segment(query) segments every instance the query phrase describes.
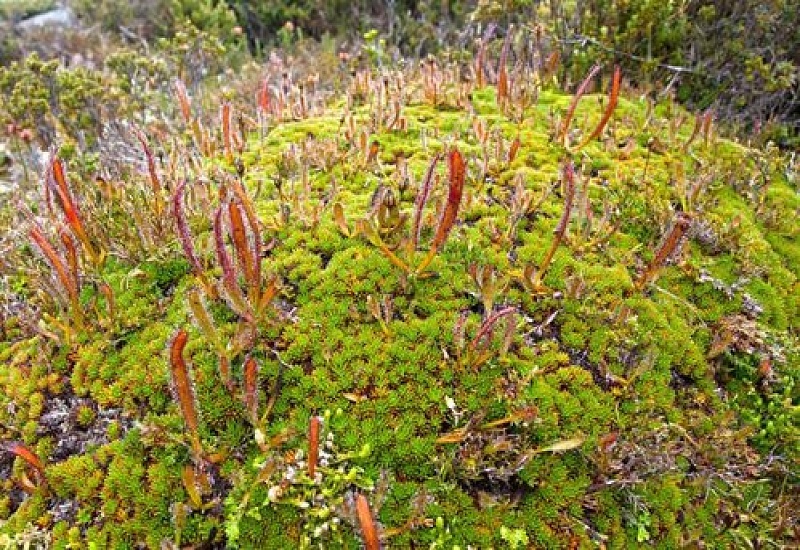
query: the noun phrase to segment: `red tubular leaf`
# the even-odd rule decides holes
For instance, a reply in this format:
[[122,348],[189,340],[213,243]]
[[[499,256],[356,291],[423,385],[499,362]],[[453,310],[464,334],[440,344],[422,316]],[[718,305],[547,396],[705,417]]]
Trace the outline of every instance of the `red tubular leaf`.
[[429,252],[416,269],[416,273],[422,273],[431,262],[447,238],[456,220],[463,192],[466,174],[466,168],[463,157],[457,149],[453,148],[448,157],[449,175],[449,187],[447,201],[441,215]]
[[73,239],[63,226],[59,232],[59,236],[66,252],[67,262],[69,266],[71,275],[76,288],[79,286],[79,273],[77,248]]
[[221,105],[221,114],[222,132],[224,152],[229,161],[232,159],[231,123],[231,107],[230,103],[226,102]]
[[369,504],[365,496],[359,493],[356,498],[356,512],[361,530],[365,550],[380,550],[379,535],[374,521],[372,515]]
[[449,174],[449,188],[447,202],[443,211],[432,245],[432,249],[438,250],[444,243],[455,222],[461,202],[466,173],[466,166],[462,155],[455,147],[450,153],[448,158]]
[[261,258],[263,251],[263,245],[257,217],[252,201],[245,191],[243,186],[239,181],[235,181],[232,185],[232,189],[245,213],[247,218],[253,240],[252,253],[254,260],[255,281],[260,281],[261,273]]
[[485,65],[486,49],[494,34],[496,27],[496,23],[490,23],[487,28],[482,38],[475,62],[476,82],[478,88],[482,88],[485,83]]
[[191,110],[191,102],[184,84],[180,79],[176,80],[174,85],[179,104],[180,109],[184,118],[187,123],[191,123],[192,119]]
[[695,116],[695,123],[692,131],[688,139],[684,144],[682,148],[684,152],[687,150],[698,134],[700,130],[703,125],[703,117],[700,113]]
[[497,99],[498,103],[502,103],[508,99],[510,89],[507,68],[507,60],[510,44],[510,40],[512,35],[510,27],[504,40],[499,61],[497,91]]
[[588,74],[575,93],[562,123],[561,133],[559,137],[561,142],[563,143],[569,130],[570,124],[577,106],[581,98],[585,93],[591,81],[600,70],[600,65],[596,64],[590,69]]
[[70,193],[63,164],[60,158],[53,156],[48,170],[53,182],[68,224],[74,234],[81,242],[91,257],[95,259],[96,255],[81,221],[77,207]]
[[309,478],[313,480],[315,476],[319,453],[320,418],[315,415],[310,418],[308,438],[309,442],[308,473]]
[[214,216],[214,226],[213,228],[217,258],[223,272],[223,279],[226,285],[236,286],[236,277],[232,262],[225,246],[223,234],[222,208],[218,206]]
[[172,341],[170,347],[170,366],[172,385],[174,396],[179,405],[183,419],[192,441],[193,448],[198,455],[203,454],[200,446],[198,433],[199,425],[199,419],[194,388],[188,366],[184,358],[183,354],[188,338],[187,332],[183,329],[179,329]]
[[678,248],[686,232],[691,227],[692,219],[689,214],[683,212],[679,212],[671,228],[658,249],[651,263],[636,282],[636,288],[640,290],[650,282],[656,279],[659,271],[670,257]]
[[22,443],[18,442],[10,442],[5,445],[5,450],[17,456],[22,459],[31,466],[44,478],[44,471],[45,465],[37,455]]
[[518,153],[519,149],[521,145],[521,141],[519,135],[513,140],[509,149],[507,162],[510,164],[514,161]]
[[516,308],[512,306],[508,306],[493,313],[483,322],[477,334],[470,344],[470,351],[474,351],[486,338],[493,330],[496,323],[502,318],[516,312]]
[[571,215],[575,195],[574,168],[573,163],[569,162],[564,166],[564,181],[565,185],[564,194],[564,208],[562,215],[556,228],[554,238],[552,243],[541,263],[538,271],[536,275],[536,279],[539,284],[542,281],[545,273],[551,262],[554,255],[566,232]]
[[232,308],[241,316],[252,321],[252,309],[249,305],[238,284],[232,262],[225,245],[223,233],[222,211],[222,207],[218,207],[215,213],[213,231],[217,258],[223,272],[222,288],[226,291],[226,295]]
[[621,80],[621,70],[618,65],[615,69],[609,93],[609,99],[604,113],[598,124],[590,135],[583,140],[577,148],[579,150],[596,138],[600,136],[603,130],[610,119],[618,103]]
[[434,178],[435,170],[441,155],[437,153],[432,160],[427,170],[415,201],[412,237],[413,249],[416,249],[420,237],[422,216],[423,210],[428,200],[432,187]]
[[244,389],[243,398],[245,406],[253,423],[257,422],[258,400],[258,381],[259,367],[257,362],[252,356],[248,356],[244,363]]
[[146,137],[142,131],[137,128],[134,132],[144,151],[147,162],[152,191],[157,200],[156,204],[160,205],[158,198],[160,197],[161,187],[161,183],[157,173],[154,157],[151,150],[148,145]]
[[185,255],[189,261],[196,276],[202,276],[204,270],[195,252],[193,241],[186,216],[184,206],[184,192],[186,185],[186,181],[182,180],[176,187],[172,198],[173,208],[173,212],[176,222],[177,233]]
[[262,86],[257,95],[257,101],[258,107],[261,112],[266,115],[270,112],[270,96],[268,83],[268,79],[266,77],[263,81]]
[[248,284],[252,288],[258,289],[259,282],[256,277],[255,266],[257,260],[252,257],[252,253],[248,245],[248,241],[241,209],[239,205],[235,200],[228,203],[228,211],[232,238],[237,257]]
[[67,293],[71,301],[76,302],[78,299],[78,289],[76,281],[70,276],[68,267],[38,227],[34,227],[29,231],[29,235],[33,241],[44,255],[51,266],[56,272],[57,277]]

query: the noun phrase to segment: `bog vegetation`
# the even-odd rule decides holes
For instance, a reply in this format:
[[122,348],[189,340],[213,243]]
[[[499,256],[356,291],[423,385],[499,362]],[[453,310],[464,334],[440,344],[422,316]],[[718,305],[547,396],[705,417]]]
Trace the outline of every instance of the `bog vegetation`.
[[[555,27],[490,20],[494,6],[482,3],[471,12],[475,44],[435,55],[394,59],[394,46],[376,30],[351,49],[329,37],[313,42],[302,34],[338,30],[299,24],[324,5],[304,2],[266,14],[242,12],[250,3],[216,4],[172,1],[171,21],[128,16],[153,26],[124,31],[146,33],[153,43],[104,46],[98,62],[64,64],[39,51],[0,66],[0,116],[5,124],[4,199],[0,214],[0,388],[0,542],[4,547],[105,548],[510,548],[782,546],[798,538],[798,329],[800,257],[798,159],[770,138],[791,135],[791,123],[736,139],[720,131],[720,113],[681,106],[671,84],[640,83],[630,57],[581,63],[563,54]],[[274,47],[250,25],[271,25],[280,20],[279,47],[262,59],[247,52]],[[60,36],[66,52],[99,46],[79,32]],[[120,3],[101,2],[95,15],[104,25],[124,16]],[[559,21],[553,2],[537,6],[543,21]],[[429,21],[408,6],[399,21]],[[617,27],[615,49],[636,26]],[[447,17],[464,17],[457,2]]]

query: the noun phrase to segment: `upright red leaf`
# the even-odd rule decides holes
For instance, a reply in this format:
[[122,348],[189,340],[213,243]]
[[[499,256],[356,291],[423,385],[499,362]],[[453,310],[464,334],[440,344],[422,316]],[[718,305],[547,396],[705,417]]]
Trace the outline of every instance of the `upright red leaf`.
[[63,164],[60,158],[54,155],[51,160],[49,169],[48,171],[53,183],[68,224],[73,233],[81,242],[93,261],[97,261],[98,257],[85,230],[82,222],[75,202],[71,195],[67,181]]
[[143,149],[146,158],[151,185],[151,189],[154,196],[155,202],[156,214],[160,216],[162,211],[161,194],[161,183],[157,171],[154,157],[148,144],[146,136],[138,127],[134,132]]
[[578,151],[594,139],[600,136],[603,130],[610,119],[618,103],[621,80],[621,70],[618,65],[615,69],[610,88],[608,103],[601,119],[591,134],[584,139],[577,148]]
[[690,228],[692,221],[692,216],[684,212],[678,212],[672,226],[658,249],[652,261],[635,283],[635,287],[639,290],[643,289],[648,283],[655,280],[660,270],[669,258],[678,248],[686,232]]
[[466,166],[462,155],[455,147],[449,154],[448,160],[449,174],[449,187],[447,201],[432,243],[432,248],[438,250],[444,243],[455,222],[459,210],[462,197],[466,174]]
[[228,212],[232,238],[236,254],[248,285],[257,292],[259,282],[256,277],[255,266],[258,260],[254,258],[249,246],[241,208],[236,200],[228,202]]
[[213,228],[214,239],[217,258],[223,271],[222,285],[231,306],[238,314],[248,320],[252,320],[253,316],[251,307],[238,284],[232,261],[226,247],[223,232],[222,211],[222,207],[218,207],[215,212]]
[[361,530],[365,550],[380,550],[380,542],[378,532],[370,508],[369,504],[365,496],[359,493],[356,498],[356,512]]
[[595,64],[590,70],[588,74],[578,88],[575,93],[566,113],[565,117],[563,121],[559,138],[562,143],[564,143],[576,108],[580,100],[585,93],[591,81],[600,70],[600,64]]
[[180,109],[187,124],[192,123],[191,102],[184,84],[179,78],[174,84],[175,89],[179,104]]
[[510,46],[510,41],[512,34],[510,26],[504,40],[499,61],[497,91],[497,101],[502,104],[508,99],[510,90],[509,79],[507,69],[507,59]]
[[421,230],[421,225],[423,210],[428,200],[432,187],[434,178],[435,170],[441,156],[438,152],[432,160],[426,172],[415,201],[412,229],[412,249],[416,249],[419,241]]
[[228,102],[224,102],[221,107],[221,116],[223,144],[224,150],[226,157],[231,162],[233,158],[232,150],[231,127],[231,104]]
[[26,446],[20,442],[12,441],[4,445],[5,450],[17,456],[34,468],[43,481],[45,480],[44,471],[45,466],[41,459],[31,450]]
[[491,40],[494,34],[496,27],[496,23],[490,23],[487,27],[481,40],[480,46],[477,53],[475,61],[476,84],[478,88],[482,88],[485,84],[485,64],[486,52],[488,44]]
[[172,198],[173,210],[173,214],[175,218],[178,237],[180,241],[185,255],[189,261],[196,276],[201,276],[204,270],[195,252],[193,240],[186,216],[185,212],[184,195],[186,184],[186,180],[181,180],[176,187]]
[[244,366],[244,387],[243,400],[247,411],[253,424],[257,423],[258,419],[258,377],[259,369],[257,361],[250,355],[245,359]]
[[308,470],[308,475],[310,479],[314,480],[319,454],[319,448],[320,426],[321,422],[319,416],[313,415],[310,420],[308,437],[309,443]]
[[456,220],[462,197],[466,174],[466,167],[462,154],[454,147],[448,155],[449,181],[448,197],[437,227],[429,252],[417,268],[416,272],[421,273],[428,266],[447,238]]
[[77,281],[70,276],[70,271],[68,267],[38,227],[33,227],[29,232],[30,237],[40,250],[55,271],[58,279],[72,302],[76,302],[78,298],[78,290]]
[[263,80],[262,86],[257,94],[257,102],[259,110],[265,115],[270,114],[270,96],[268,82],[268,77]]
[[199,416],[194,386],[188,366],[184,358],[183,354],[188,338],[187,332],[180,328],[173,338],[170,347],[170,365],[172,388],[175,400],[178,402],[183,420],[191,440],[192,447],[197,457],[203,455],[199,437]]
[[541,263],[538,271],[536,274],[536,284],[541,283],[554,255],[566,232],[571,215],[575,195],[574,168],[572,162],[568,162],[563,169],[565,189],[564,190],[564,208],[562,215],[556,228],[554,238],[552,243]]

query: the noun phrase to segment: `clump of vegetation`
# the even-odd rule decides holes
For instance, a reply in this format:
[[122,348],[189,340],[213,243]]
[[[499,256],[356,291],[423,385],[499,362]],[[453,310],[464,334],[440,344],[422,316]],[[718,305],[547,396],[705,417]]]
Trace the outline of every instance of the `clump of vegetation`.
[[[1,541],[50,541],[54,546],[145,547],[487,547],[626,545],[690,546],[712,538],[722,546],[788,544],[795,534],[799,336],[793,313],[800,308],[796,161],[775,149],[755,150],[717,135],[710,112],[691,116],[670,100],[627,97],[620,68],[598,65],[572,94],[553,79],[558,58],[545,48],[541,29],[510,31],[497,40],[487,31],[470,62],[433,59],[392,68],[380,55],[354,72],[339,95],[327,99],[276,54],[249,94],[203,87],[190,61],[156,94],[165,117],[144,117],[118,145],[128,156],[86,158],[89,141],[50,152],[37,188],[15,196],[17,211],[4,213],[2,335],[0,343]],[[19,124],[41,130],[64,98],[40,83],[65,70],[34,59],[11,70],[24,72],[43,111],[14,112]],[[598,74],[609,77],[608,94],[588,92]],[[537,44],[536,56],[523,57],[516,36]],[[113,62],[130,69],[144,60],[122,56]],[[97,147],[111,147],[108,136],[96,133]]]

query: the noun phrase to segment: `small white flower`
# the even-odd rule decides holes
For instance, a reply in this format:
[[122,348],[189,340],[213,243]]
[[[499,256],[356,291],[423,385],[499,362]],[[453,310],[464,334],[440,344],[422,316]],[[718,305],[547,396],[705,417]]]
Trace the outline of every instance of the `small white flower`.
[[272,486],[268,491],[268,498],[271,502],[275,502],[282,496],[283,492],[280,486]]

